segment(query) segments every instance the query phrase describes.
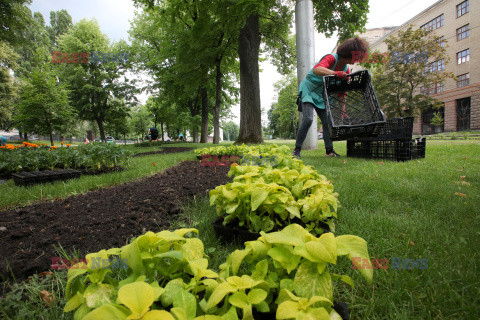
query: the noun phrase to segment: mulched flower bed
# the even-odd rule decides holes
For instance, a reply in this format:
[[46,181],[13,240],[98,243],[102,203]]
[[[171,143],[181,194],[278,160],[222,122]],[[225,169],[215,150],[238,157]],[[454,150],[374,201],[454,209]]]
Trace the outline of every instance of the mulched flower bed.
[[48,270],[51,265],[51,258],[59,255],[52,246],[60,244],[69,253],[74,249],[80,251],[80,258],[84,258],[87,253],[96,252],[102,249],[122,246],[133,237],[141,234],[148,230],[156,232],[168,228],[171,222],[180,211],[182,203],[186,203],[195,196],[206,196],[210,190],[219,185],[227,183],[229,179],[227,175],[229,167],[204,167],[197,161],[187,161],[153,176],[118,186],[110,187],[51,202],[43,202],[12,210],[0,212],[0,275],[6,277],[11,277],[9,266],[17,280],[23,280],[34,273]]

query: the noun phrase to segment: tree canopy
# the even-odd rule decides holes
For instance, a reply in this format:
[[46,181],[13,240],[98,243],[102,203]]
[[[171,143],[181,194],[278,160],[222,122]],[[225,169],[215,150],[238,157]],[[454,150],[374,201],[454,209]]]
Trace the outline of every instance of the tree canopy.
[[440,37],[426,31],[410,27],[406,30],[399,32],[397,36],[386,39],[388,50],[388,59],[375,64],[369,63],[363,65],[373,72],[372,80],[375,85],[376,94],[380,104],[389,116],[414,116],[423,110],[432,106],[438,106],[440,101],[430,96],[430,88],[443,85],[444,80],[455,75],[443,71],[449,60],[445,46]]

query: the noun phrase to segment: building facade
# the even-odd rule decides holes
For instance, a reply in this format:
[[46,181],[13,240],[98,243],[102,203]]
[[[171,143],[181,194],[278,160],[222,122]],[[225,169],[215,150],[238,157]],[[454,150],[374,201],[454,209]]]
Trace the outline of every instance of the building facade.
[[[387,52],[387,46],[384,41],[389,37],[396,36],[399,31],[404,31],[410,26],[430,30],[442,38],[447,45],[446,49],[450,60],[446,65],[443,61],[428,61],[431,71],[443,71],[453,73],[458,79],[448,79],[429,88],[422,88],[423,92],[442,101],[444,105],[444,109],[439,111],[443,116],[444,122],[443,126],[434,126],[430,123],[434,114],[434,110],[425,110],[419,118],[415,120],[414,134],[430,134],[443,131],[447,132],[473,130],[480,130],[480,0],[440,0],[411,19],[370,44],[371,51]],[[366,33],[359,36],[366,37]]]

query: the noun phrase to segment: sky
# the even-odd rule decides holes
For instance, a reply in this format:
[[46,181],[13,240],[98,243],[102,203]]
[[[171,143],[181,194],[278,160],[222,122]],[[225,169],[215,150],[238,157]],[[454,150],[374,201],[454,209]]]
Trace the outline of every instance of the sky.
[[[102,32],[106,34],[112,42],[123,39],[128,41],[130,24],[134,17],[135,9],[132,0],[33,0],[30,9],[41,13],[49,24],[50,11],[55,11],[66,9],[75,23],[85,18],[90,19],[96,19],[100,26]],[[438,0],[398,0],[394,1],[378,0],[370,0],[370,9],[368,15],[367,29],[390,26],[399,26],[436,2]],[[276,98],[273,85],[281,79],[274,66],[267,61],[259,65],[262,71],[260,75],[261,106],[263,110],[267,111]],[[334,36],[328,39],[320,34],[315,34],[315,58],[317,59],[330,52],[335,46],[337,40]],[[233,121],[239,124],[240,109],[238,105],[232,107],[232,113],[237,117]],[[145,101],[148,96],[144,94],[138,97],[141,102]],[[262,120],[266,122],[266,112],[262,116]]]

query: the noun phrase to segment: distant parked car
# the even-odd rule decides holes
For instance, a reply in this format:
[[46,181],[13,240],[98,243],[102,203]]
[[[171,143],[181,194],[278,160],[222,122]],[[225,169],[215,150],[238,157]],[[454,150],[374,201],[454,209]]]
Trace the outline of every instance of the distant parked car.
[[106,136],[106,138],[105,138],[107,143],[115,143],[115,139],[114,138],[110,136]]
[[318,139],[323,139],[323,132],[318,132]]

